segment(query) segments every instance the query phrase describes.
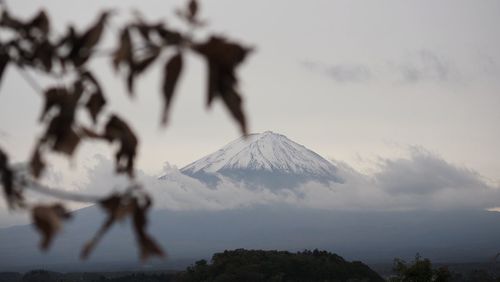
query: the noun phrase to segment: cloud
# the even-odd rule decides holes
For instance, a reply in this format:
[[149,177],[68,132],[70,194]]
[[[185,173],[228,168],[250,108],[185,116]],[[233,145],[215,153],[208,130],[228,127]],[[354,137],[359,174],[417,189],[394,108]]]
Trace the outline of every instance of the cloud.
[[421,50],[411,56],[406,60],[400,63],[393,64],[400,80],[409,83],[416,83],[426,81],[442,82],[451,80],[456,75],[456,71],[450,62],[442,56],[428,50]]
[[496,61],[494,57],[486,55],[480,55],[477,59],[478,63],[479,61],[480,74],[487,77],[498,78],[498,77],[500,73],[500,66],[498,62]]
[[327,76],[337,82],[344,83],[359,83],[368,81],[372,78],[372,74],[369,68],[363,65],[359,64],[339,64],[329,65],[318,62],[310,61],[305,61],[301,63],[303,67],[313,72],[319,73]]
[[[423,49],[412,53],[404,58],[390,58],[385,60],[386,64],[354,63],[343,63],[327,64],[320,61],[310,60],[304,60],[300,64],[303,68],[315,73],[323,75],[330,78],[339,83],[363,83],[372,80],[395,82],[393,81],[414,84],[425,82],[444,82],[457,81],[461,77],[459,71],[448,57],[433,51]],[[481,73],[496,74],[497,66],[494,60],[490,57],[484,56],[483,60],[475,63],[480,65]]]
[[[487,184],[479,174],[469,169],[453,165],[438,156],[420,148],[412,148],[408,158],[390,159],[383,159],[376,173],[367,175],[358,172],[346,163],[336,162],[340,176],[345,179],[345,183],[337,183],[327,186],[313,182],[288,190],[272,191],[264,188],[256,189],[249,189],[240,184],[225,180],[215,187],[208,187],[197,180],[182,174],[176,167],[166,166],[163,180],[158,177],[139,172],[138,179],[153,195],[155,200],[155,208],[178,210],[217,210],[232,209],[256,205],[287,204],[311,208],[339,210],[415,210],[430,209],[439,210],[468,208],[477,209],[485,209],[497,206],[500,202],[500,190]],[[113,163],[101,157],[100,163],[89,170],[88,192],[105,195],[110,187],[115,187],[115,190],[126,186],[126,179],[113,177]]]
[[374,176],[377,181],[384,189],[392,194],[403,194],[416,195],[433,194],[448,189],[454,190],[471,189],[487,189],[488,187],[481,179],[479,174],[466,168],[457,167],[436,156],[421,148],[412,148],[411,159],[384,160],[383,170]]
[[[279,205],[283,204],[316,209],[362,211],[419,210],[489,209],[500,206],[500,187],[494,187],[482,178],[480,174],[468,168],[453,165],[437,155],[418,147],[410,148],[409,158],[381,159],[375,173],[368,175],[359,172],[348,164],[340,161],[334,161],[340,178],[346,180],[342,183],[333,183],[328,186],[313,182],[291,189],[282,189],[275,191],[264,188],[248,188],[241,184],[225,179],[215,187],[209,187],[197,180],[181,173],[175,166],[165,165],[161,179],[156,175],[150,175],[139,170],[135,181],[140,182],[153,196],[155,209],[186,210],[218,210],[235,209],[257,205]],[[104,197],[111,192],[122,191],[130,184],[126,177],[114,175],[114,162],[98,154],[94,164],[88,168],[86,181],[77,185],[78,193]],[[15,223],[27,222],[27,214],[7,214],[5,205],[0,203],[0,225],[10,225]],[[53,200],[33,193],[29,199],[35,198],[39,201]],[[59,178],[55,172],[52,183],[59,183]]]

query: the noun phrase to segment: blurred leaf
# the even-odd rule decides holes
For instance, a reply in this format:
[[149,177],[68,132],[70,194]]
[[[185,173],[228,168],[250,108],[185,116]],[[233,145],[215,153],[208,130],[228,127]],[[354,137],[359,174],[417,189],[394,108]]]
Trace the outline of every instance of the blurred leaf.
[[161,50],[159,47],[155,46],[151,46],[147,48],[147,52],[145,56],[140,60],[136,62],[134,62],[133,68],[133,72],[137,75],[145,71],[158,56],[159,55]]
[[0,26],[5,27],[12,28],[12,29],[21,31],[25,29],[24,28],[25,24],[18,20],[12,17],[11,16],[9,12],[5,9],[2,12],[0,22]]
[[198,8],[198,4],[196,0],[191,0],[188,5],[188,7],[189,15],[188,15],[190,19],[195,19],[196,15],[197,17]]
[[246,118],[242,108],[242,99],[240,95],[234,89],[230,89],[222,94],[222,99],[229,110],[234,119],[236,119],[240,126],[241,131],[245,136],[247,133],[247,129]]
[[163,92],[165,104],[162,119],[162,123],[166,124],[168,116],[168,113],[178,79],[182,70],[183,64],[182,53],[178,53],[168,60],[165,66],[164,71]]
[[57,136],[53,145],[53,150],[63,153],[69,156],[73,155],[74,152],[81,140],[80,136],[76,133],[74,129],[71,128],[62,134]]
[[66,44],[70,45],[70,51],[66,58],[72,62],[75,67],[81,67],[88,60],[91,55],[91,51],[100,40],[104,29],[104,26],[110,14],[109,10],[101,13],[97,21],[85,32],[80,36],[77,33],[74,29],[70,28],[68,32],[63,41],[65,45]]
[[102,35],[103,30],[106,22],[110,14],[110,12],[109,11],[105,11],[100,14],[99,18],[96,23],[87,30],[81,37],[82,45],[81,47],[84,48],[89,49],[94,47],[99,41]]
[[164,251],[161,248],[149,234],[145,231],[147,224],[147,218],[146,214],[151,206],[151,198],[147,194],[141,203],[138,199],[134,199],[135,208],[134,212],[133,217],[134,228],[138,242],[140,248],[141,258],[144,261],[154,256],[164,257],[165,255]]
[[132,94],[134,93],[134,82],[136,77],[147,69],[156,59],[159,55],[161,50],[158,46],[151,46],[147,48],[146,53],[142,59],[137,61],[134,60],[129,66],[129,74],[127,80],[127,85],[129,93]]
[[[10,60],[10,57],[2,50],[0,53],[0,83],[1,81],[4,73],[6,68],[7,68],[8,64]],[[0,49],[3,49],[3,46],[1,46]]]
[[53,61],[54,55],[55,57],[54,47],[49,41],[45,40],[36,45],[35,48],[33,56],[35,61],[39,62],[43,67],[45,71],[50,72],[52,68]]
[[176,11],[176,13],[181,19],[185,21],[189,24],[194,27],[201,27],[201,26],[205,25],[205,22],[198,19],[197,14],[198,16],[199,7],[198,2],[195,0],[190,0],[185,8]]
[[118,48],[113,52],[113,65],[116,71],[118,69],[119,65],[123,62],[127,62],[130,64],[132,61],[132,44],[129,31],[128,28],[126,28],[122,30],[120,37],[120,44]]
[[44,109],[42,113],[42,119],[51,108],[58,108],[58,112],[50,121],[43,137],[39,142],[49,144],[54,151],[60,152],[68,155],[72,155],[80,141],[80,138],[73,128],[75,113],[78,101],[81,95],[81,91],[76,91],[70,94],[66,88],[53,88],[46,91],[46,101]]
[[88,257],[102,237],[115,222],[122,219],[131,214],[132,214],[134,207],[127,194],[123,195],[118,194],[114,194],[102,200],[98,204],[107,212],[107,218],[103,224],[94,236],[83,246],[80,257],[83,259],[89,258]]
[[237,90],[237,79],[235,73],[235,69],[245,58],[252,49],[243,47],[236,43],[228,42],[225,38],[212,36],[209,40],[203,43],[194,45],[193,50],[204,56],[207,61],[208,67],[207,106],[210,106],[214,98],[221,97],[232,116],[239,124],[243,134],[247,134],[246,118],[242,108],[242,99]]
[[12,196],[14,195],[13,180],[13,172],[9,166],[9,159],[6,153],[4,153],[0,148],[0,171],[1,183],[3,187],[4,194],[6,198],[8,204],[11,205]]
[[109,197],[103,200],[99,203],[104,210],[108,213],[109,217],[111,217],[113,221],[118,221],[123,219],[134,211],[134,207],[130,199],[124,199],[127,197],[118,194],[114,194]]
[[88,257],[102,237],[115,222],[129,216],[133,216],[134,229],[141,252],[141,258],[144,260],[152,256],[164,256],[164,252],[154,240],[146,233],[145,229],[147,224],[146,213],[152,203],[148,195],[143,195],[142,201],[136,196],[127,193],[122,195],[118,194],[114,194],[99,202],[100,206],[105,210],[108,216],[104,223],[91,240],[86,243],[82,249],[81,256],[84,259]]
[[176,31],[170,30],[162,26],[158,26],[157,25],[156,30],[157,31],[159,36],[164,40],[166,44],[173,45],[178,45],[184,40],[182,34]]
[[32,174],[35,178],[39,178],[45,167],[45,162],[42,158],[39,145],[37,147],[34,152],[30,161],[30,169]]
[[83,138],[96,139],[102,139],[103,137],[102,135],[98,133],[93,130],[86,127],[81,127],[79,132],[81,137]]
[[50,28],[50,22],[48,17],[44,10],[40,10],[40,11],[28,24],[28,26],[32,29],[34,28],[40,30],[41,34],[45,36],[49,34]]
[[236,43],[229,42],[228,40],[222,37],[212,36],[209,40],[203,43],[194,45],[193,49],[204,56],[209,60],[225,68],[233,69],[243,61],[252,49],[250,48],[244,47]]
[[45,117],[48,112],[55,107],[62,107],[63,104],[67,94],[65,89],[63,88],[50,88],[44,92],[45,100],[45,104],[40,117],[39,120],[42,121]]
[[94,92],[90,97],[86,104],[86,108],[87,108],[91,116],[94,123],[96,123],[98,115],[106,103],[106,101],[104,97],[101,92]]
[[85,72],[81,74],[81,81],[88,82],[92,88],[92,93],[88,99],[85,106],[87,109],[95,125],[97,122],[98,116],[102,109],[106,105],[106,100],[102,92],[101,87],[94,76],[89,71],[85,71]]
[[37,230],[40,234],[42,236],[39,247],[43,250],[47,250],[55,236],[62,226],[62,221],[70,218],[70,215],[64,207],[60,204],[55,204],[53,205],[41,205],[37,206],[32,209],[32,219],[35,226]]
[[116,164],[116,172],[121,173],[125,172],[131,177],[133,177],[134,161],[136,153],[136,148],[138,144],[138,140],[136,136],[127,124],[115,115],[112,115],[109,120],[105,127],[104,138],[111,142],[116,141],[120,142],[120,147],[115,156]]

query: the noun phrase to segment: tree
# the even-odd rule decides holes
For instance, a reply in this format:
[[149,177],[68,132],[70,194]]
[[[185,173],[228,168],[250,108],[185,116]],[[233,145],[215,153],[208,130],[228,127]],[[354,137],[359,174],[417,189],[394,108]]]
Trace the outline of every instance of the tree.
[[428,258],[422,259],[420,255],[417,253],[413,262],[408,263],[401,259],[397,258],[394,261],[393,271],[397,274],[389,280],[392,282],[442,282],[451,281],[451,274],[446,267],[441,267],[437,269],[433,270],[431,261]]
[[[37,140],[29,165],[29,172],[15,169],[9,161],[8,153],[0,148],[0,173],[1,183],[9,208],[31,210],[34,224],[42,237],[40,244],[42,250],[48,249],[62,224],[70,215],[65,206],[65,201],[80,201],[94,203],[102,207],[108,214],[100,230],[82,247],[81,258],[87,258],[100,239],[115,222],[126,217],[131,217],[142,259],[164,255],[163,250],[146,231],[148,211],[153,200],[134,179],[134,166],[139,140],[124,118],[112,113],[106,113],[105,109],[108,103],[99,78],[91,70],[89,62],[98,58],[109,58],[110,65],[123,76],[130,96],[134,95],[135,80],[154,63],[164,62],[162,90],[164,107],[160,123],[166,124],[178,80],[183,68],[184,57],[191,54],[199,55],[207,63],[207,106],[217,99],[221,100],[239,125],[242,133],[246,134],[247,130],[241,95],[238,91],[236,69],[244,60],[251,49],[220,36],[213,35],[204,40],[198,40],[192,35],[206,24],[199,16],[199,6],[196,0],[190,0],[184,8],[178,10],[176,14],[188,28],[188,33],[168,27],[163,22],[151,23],[137,13],[131,21],[120,28],[116,47],[109,51],[100,49],[100,40],[114,12],[104,10],[86,31],[79,31],[73,26],[69,26],[65,34],[59,36],[54,33],[49,15],[42,9],[30,20],[21,20],[10,13],[5,3],[1,4],[0,30],[8,38],[0,40],[0,80],[7,67],[15,68],[45,100],[39,121],[46,127],[45,133]],[[115,153],[116,174],[127,174],[131,182],[125,192],[112,194],[103,198],[97,198],[55,190],[40,184],[39,179],[46,167],[45,154],[56,153],[71,156],[79,145],[85,140],[96,140],[119,144],[119,148]],[[58,198],[56,204],[42,205],[28,201],[24,192],[29,189]],[[54,78],[54,87],[42,90],[27,70],[33,71]],[[93,123],[87,124],[77,117],[79,112],[87,112]],[[71,83],[60,82],[73,78]],[[163,58],[170,53],[168,60]]]

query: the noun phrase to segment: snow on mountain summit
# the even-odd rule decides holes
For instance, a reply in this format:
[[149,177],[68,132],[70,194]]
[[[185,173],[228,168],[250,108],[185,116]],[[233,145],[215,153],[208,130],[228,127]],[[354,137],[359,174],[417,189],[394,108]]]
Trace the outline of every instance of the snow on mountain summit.
[[246,181],[247,180],[266,180],[273,182],[283,182],[284,179],[286,183],[297,182],[298,180],[339,181],[339,179],[336,175],[336,167],[331,163],[317,154],[303,146],[292,141],[285,136],[269,131],[258,134],[251,134],[240,138],[228,144],[219,150],[192,163],[181,169],[182,173],[204,180],[213,179],[215,175],[220,174],[230,178]]

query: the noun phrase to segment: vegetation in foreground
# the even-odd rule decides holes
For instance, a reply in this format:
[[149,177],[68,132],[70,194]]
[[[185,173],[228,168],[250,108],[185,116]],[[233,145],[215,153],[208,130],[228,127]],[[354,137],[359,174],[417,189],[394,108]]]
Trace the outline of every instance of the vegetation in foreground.
[[120,277],[95,273],[70,273],[66,274],[41,270],[31,271],[23,275],[18,273],[6,273],[0,274],[0,281],[30,282],[34,281],[41,282],[52,281],[71,282],[75,281],[84,282],[120,282],[139,281],[143,282],[170,281],[188,282],[193,281],[216,281],[220,282],[227,281],[316,281],[384,281],[384,279],[360,261],[350,262],[335,254],[318,250],[293,253],[285,251],[271,251],[238,249],[214,254],[210,263],[205,260],[198,261],[184,271],[173,273],[124,273]]
[[99,282],[170,282],[215,281],[219,282],[230,281],[323,281],[354,282],[358,281],[419,282],[495,282],[500,281],[500,276],[490,271],[482,270],[471,270],[459,273],[451,271],[446,266],[434,267],[429,259],[422,258],[418,254],[413,261],[409,262],[399,259],[395,259],[393,267],[393,274],[389,277],[383,278],[366,265],[359,261],[349,262],[335,254],[318,250],[293,253],[285,251],[271,251],[238,249],[214,254],[210,263],[205,260],[199,260],[184,271],[174,272],[96,273],[61,273],[42,270],[34,270],[24,274],[12,272],[0,273],[0,282]]
[[296,253],[292,253],[284,251],[274,251],[252,250],[237,249],[233,251],[226,251],[222,253],[215,254],[212,258],[212,263],[208,264],[206,260],[200,260],[179,275],[179,281],[290,281],[384,281],[380,276],[366,265],[358,261],[352,262],[348,262],[338,255],[323,251],[305,251]]
[[418,253],[412,262],[407,263],[403,260],[397,258],[394,261],[393,269],[394,275],[387,280],[390,282],[500,282],[500,275],[483,270],[476,269],[463,273],[451,272],[447,266],[443,266],[434,268],[430,260],[426,258],[422,258]]

